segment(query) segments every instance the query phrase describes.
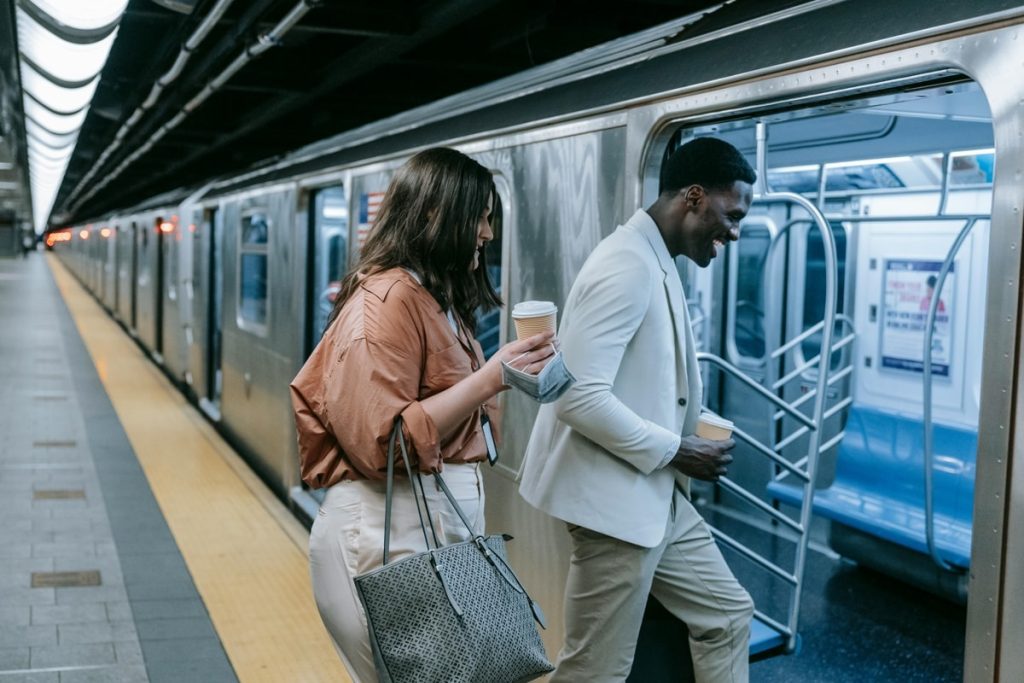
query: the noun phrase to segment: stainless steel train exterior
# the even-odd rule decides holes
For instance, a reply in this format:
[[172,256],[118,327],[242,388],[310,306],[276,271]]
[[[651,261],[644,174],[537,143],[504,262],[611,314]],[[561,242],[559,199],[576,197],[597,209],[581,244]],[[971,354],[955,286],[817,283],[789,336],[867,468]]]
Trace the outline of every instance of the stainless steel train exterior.
[[[1020,455],[1021,239],[1024,198],[1024,108],[1024,9],[1010,2],[843,2],[819,0],[751,20],[730,4],[703,20],[687,19],[310,146],[244,174],[173,193],[70,229],[73,239],[58,252],[96,296],[239,447],[254,468],[285,500],[309,501],[298,480],[296,449],[287,386],[318,339],[328,287],[358,258],[358,247],[394,169],[418,149],[437,144],[455,145],[494,171],[504,220],[490,263],[507,303],[531,298],[564,302],[576,272],[598,241],[655,194],[663,152],[682,137],[703,132],[723,135],[753,154],[764,155],[769,183],[817,158],[819,187],[802,190],[842,233],[839,305],[854,332],[832,369],[853,368],[829,386],[835,421],[820,425],[827,446],[816,483],[824,488],[834,476],[835,441],[848,407],[874,392],[921,419],[920,376],[875,374],[864,358],[880,358],[884,337],[872,326],[872,302],[883,295],[869,286],[873,258],[913,248],[864,221],[848,220],[850,211],[893,213],[884,196],[903,202],[908,193],[829,191],[827,161],[839,165],[891,157],[987,150],[994,155],[994,176],[981,188],[930,187],[933,200],[959,204],[954,212],[983,216],[959,267],[974,285],[957,285],[955,306],[966,310],[953,334],[961,374],[936,388],[937,419],[962,424],[977,433],[965,680],[1024,681],[1024,562],[1024,467],[1012,467]],[[737,347],[738,291],[746,268],[740,248],[788,220],[766,200],[745,224],[744,238],[705,272],[680,264],[702,349],[735,363],[756,384],[802,368],[796,356],[783,352],[777,368],[756,360],[809,327],[793,311],[806,308],[809,272],[792,264],[808,261],[807,231],[760,252],[759,285],[789,284],[758,312],[762,346],[753,354]],[[516,535],[512,559],[550,618],[547,647],[557,653],[562,629],[562,587],[569,554],[564,526],[528,507],[516,493],[516,478],[537,406],[515,393],[504,394],[502,461],[487,474],[487,525]],[[768,413],[750,410],[741,380],[710,378],[706,403],[771,442]],[[829,116],[872,109],[918,132],[902,137],[828,130]],[[912,242],[924,257],[941,260],[956,230],[941,218],[914,226]],[[766,503],[770,469],[741,450],[730,476]],[[815,372],[795,372],[804,379],[778,393],[789,401],[814,390]],[[507,309],[498,320],[499,339],[509,338]],[[945,110],[981,101],[982,113]],[[787,139],[813,127],[822,138]],[[928,120],[962,127],[928,129]],[[720,506],[744,507],[723,495]]]

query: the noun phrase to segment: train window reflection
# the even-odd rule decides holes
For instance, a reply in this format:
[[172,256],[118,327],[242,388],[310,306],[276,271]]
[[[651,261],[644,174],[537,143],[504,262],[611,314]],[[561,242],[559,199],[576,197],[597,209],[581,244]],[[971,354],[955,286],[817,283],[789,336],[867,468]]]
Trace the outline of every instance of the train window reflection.
[[766,345],[764,322],[765,310],[764,269],[771,238],[770,232],[766,228],[753,225],[743,227],[740,240],[736,245],[738,249],[738,266],[737,270],[734,339],[737,351],[743,356],[755,359],[764,358]]
[[265,332],[268,318],[268,254],[269,220],[264,212],[255,211],[244,215],[242,219],[239,250],[240,258],[238,301],[238,319],[240,327],[259,333]]
[[259,212],[243,217],[242,226],[242,242],[247,245],[266,244],[268,240],[268,226],[267,217]]

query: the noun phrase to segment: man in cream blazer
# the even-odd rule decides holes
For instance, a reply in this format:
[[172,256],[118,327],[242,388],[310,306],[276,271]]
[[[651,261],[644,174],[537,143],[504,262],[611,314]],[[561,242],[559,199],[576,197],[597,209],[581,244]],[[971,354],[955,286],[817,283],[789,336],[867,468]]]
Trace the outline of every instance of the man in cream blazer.
[[559,335],[564,358],[577,381],[558,402],[542,406],[527,448],[519,491],[528,502],[568,524],[572,541],[572,557],[566,589],[566,635],[552,683],[607,683],[624,680],[629,674],[648,593],[688,625],[696,681],[747,681],[749,625],[754,605],[733,576],[705,524],[688,499],[690,477],[713,481],[726,472],[733,440],[711,441],[693,435],[701,405],[702,387],[687,306],[673,257],[683,255],[705,268],[727,242],[738,239],[738,225],[750,206],[755,172],[734,147],[714,138],[698,138],[679,148],[663,166],[660,198],[646,211],[640,210],[596,247],[581,270],[565,303]]

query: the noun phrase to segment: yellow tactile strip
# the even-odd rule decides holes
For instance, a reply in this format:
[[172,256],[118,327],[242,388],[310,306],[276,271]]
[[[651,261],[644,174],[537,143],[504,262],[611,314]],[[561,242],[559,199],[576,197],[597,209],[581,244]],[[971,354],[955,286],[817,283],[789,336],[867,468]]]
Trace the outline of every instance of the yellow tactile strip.
[[245,466],[219,436],[53,256],[48,260],[59,288],[94,363],[103,370],[99,375],[178,545],[224,647],[240,681],[350,681],[322,625],[312,597],[305,546],[309,535],[284,507]]

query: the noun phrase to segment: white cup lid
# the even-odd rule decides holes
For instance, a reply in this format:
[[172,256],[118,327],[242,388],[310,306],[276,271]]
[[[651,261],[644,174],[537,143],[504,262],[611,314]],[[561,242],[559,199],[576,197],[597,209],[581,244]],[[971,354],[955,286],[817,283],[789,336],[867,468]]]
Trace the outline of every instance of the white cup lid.
[[726,429],[733,429],[734,425],[732,421],[721,417],[709,412],[702,412],[699,417],[699,421],[703,422],[710,425]]
[[557,308],[553,302],[547,301],[524,301],[517,304],[513,307],[512,314],[512,318],[527,317],[534,317],[551,314],[557,312]]

